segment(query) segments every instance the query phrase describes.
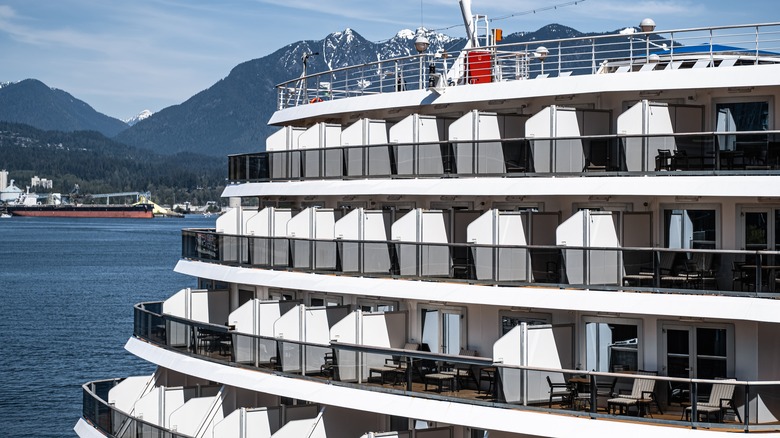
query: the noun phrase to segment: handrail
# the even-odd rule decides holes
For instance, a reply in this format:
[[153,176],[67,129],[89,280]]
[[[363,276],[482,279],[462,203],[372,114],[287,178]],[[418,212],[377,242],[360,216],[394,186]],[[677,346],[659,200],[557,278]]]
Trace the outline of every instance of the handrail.
[[[751,417],[749,405],[756,401],[755,396],[764,388],[780,386],[780,380],[763,381],[684,378],[632,373],[602,372],[563,368],[556,368],[510,365],[484,358],[423,352],[409,350],[344,343],[333,341],[326,345],[242,333],[231,330],[231,336],[225,339],[230,352],[215,353],[203,348],[175,346],[165,337],[152,336],[136,327],[136,337],[163,348],[194,357],[201,357],[213,362],[313,381],[326,381],[330,384],[365,390],[407,394],[411,393],[419,397],[505,408],[555,412],[614,420],[621,418],[609,413],[604,414],[597,412],[595,402],[597,398],[596,378],[625,379],[640,379],[674,383],[679,387],[690,388],[690,404],[693,414],[689,420],[676,420],[629,417],[631,421],[648,422],[663,425],[696,427],[710,424],[708,420],[702,422],[696,413],[699,402],[695,396],[700,388],[707,389],[709,385],[726,383],[742,390],[745,397],[737,402],[744,405],[744,423],[718,423],[717,428],[751,431],[780,430],[779,424],[756,424],[756,419]],[[499,381],[517,379],[524,381],[531,379],[542,380],[546,375],[577,376],[581,381],[590,381],[590,408],[586,413],[563,408],[547,408],[527,405],[529,401],[538,404],[537,396],[525,395],[521,405],[510,402],[494,388],[489,400],[473,400],[457,393],[434,394],[412,387],[413,364],[423,366],[426,362],[460,367],[492,368],[503,377]],[[403,388],[387,387],[378,388],[370,383],[370,374],[366,375],[370,358],[378,364],[378,358],[393,357],[395,362],[406,364],[401,370],[407,385]],[[307,371],[313,363],[319,366],[322,354],[331,354],[338,358],[340,354],[356,354],[357,356],[345,356],[347,372],[356,375],[343,380],[335,370],[324,375],[317,371]],[[165,322],[166,328],[173,328],[172,324],[183,324],[172,320],[170,315],[160,314],[146,310],[144,306],[160,304],[155,302],[135,304],[136,324],[147,317]],[[255,355],[259,345],[267,345],[271,352],[290,354],[277,358],[283,362],[259,363],[246,354]],[[196,321],[183,325],[192,329],[195,337],[199,325]],[[242,348],[243,360],[237,360],[238,348]],[[655,390],[662,391],[666,386],[662,385]],[[287,359],[293,362],[285,365]],[[418,377],[425,380],[424,374]],[[546,392],[543,396],[546,405]]]
[[[611,175],[628,175],[753,174],[777,174],[780,170],[780,130],[766,131],[713,131],[655,134],[610,134],[550,137],[519,137],[472,140],[464,139],[411,143],[395,143],[335,146],[320,148],[279,150],[229,155],[228,160],[228,178],[231,182],[341,179],[480,176],[525,177],[560,175],[588,176]],[[553,157],[562,150],[583,157],[577,162],[559,161]]]
[[[182,233],[182,255],[184,259],[237,266],[354,276],[401,278],[413,280],[466,282],[472,284],[522,286],[546,284],[586,289],[597,286],[602,290],[638,290],[650,292],[697,294],[713,293],[749,297],[775,297],[777,289],[774,277],[780,270],[771,258],[780,256],[780,251],[764,250],[707,249],[541,245],[492,245],[469,243],[438,243],[391,241],[369,241],[338,239],[328,240],[286,237],[269,237],[218,233],[213,230],[185,229]],[[588,262],[574,270],[567,269],[567,257],[576,257],[586,261],[594,253],[615,258],[614,268],[592,277]],[[491,260],[503,253],[512,255],[515,260],[511,265],[503,265],[499,270],[477,271],[478,259]],[[435,251],[436,271],[429,270],[420,255],[425,249]],[[379,265],[367,266],[364,258],[379,251],[384,254]],[[744,279],[736,279],[734,270],[741,260],[752,260],[744,267]],[[318,255],[301,259],[288,257],[297,251]],[[208,247],[201,247],[204,237],[208,235]],[[403,255],[399,255],[398,248],[410,249]],[[714,291],[709,290],[713,284],[720,284]],[[663,254],[674,254],[664,259]],[[343,257],[348,250],[350,257]]]
[[126,436],[122,431],[133,431],[132,436],[140,438],[150,437],[159,438],[191,438],[191,437],[135,417],[118,409],[96,393],[94,389],[99,386],[105,388],[106,397],[109,389],[124,379],[106,379],[86,383],[82,385],[83,399],[83,418],[89,422],[95,428],[111,437]]
[[[702,45],[702,52],[714,61],[718,46],[744,46],[737,49],[747,57],[745,63],[779,62],[776,28],[780,23],[766,23],[636,32],[628,34],[590,35],[579,37],[509,43],[479,47],[463,48],[461,57],[454,56],[451,67],[464,71],[468,70],[465,54],[474,51],[490,53],[489,66],[482,65],[474,68],[475,76],[483,76],[490,80],[526,80],[544,71],[544,58],[549,66],[549,71],[570,71],[576,74],[595,74],[602,71],[604,64],[612,65],[645,63],[651,53],[659,48],[668,49],[662,62],[692,58],[682,50],[687,44]],[[276,85],[279,96],[278,109],[313,103],[301,98],[311,92],[328,100],[359,95],[404,91],[408,89],[423,90],[428,86],[427,66],[446,63],[430,52],[376,61],[308,74]],[[548,47],[548,56],[538,60],[533,52],[540,46]],[[464,86],[469,82],[461,77],[445,86]],[[316,83],[314,87],[307,86],[309,81]],[[383,70],[383,66],[392,66],[390,70]],[[749,33],[738,33],[748,29]],[[743,35],[752,37],[739,39]]]

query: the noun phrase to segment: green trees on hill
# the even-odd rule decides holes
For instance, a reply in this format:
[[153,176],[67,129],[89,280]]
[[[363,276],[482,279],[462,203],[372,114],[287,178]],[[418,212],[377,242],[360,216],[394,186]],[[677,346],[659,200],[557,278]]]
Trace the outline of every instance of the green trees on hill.
[[72,132],[42,131],[26,125],[0,122],[0,169],[9,170],[9,178],[15,179],[20,189],[28,184],[32,175],[53,180],[53,192],[69,193],[77,183],[82,193],[105,193],[131,191],[150,191],[156,203],[167,204],[188,201],[196,205],[203,205],[208,201],[219,201],[227,171],[226,158],[207,157],[184,152],[174,155],[160,155],[144,150],[140,150],[109,139],[97,132],[87,131]]

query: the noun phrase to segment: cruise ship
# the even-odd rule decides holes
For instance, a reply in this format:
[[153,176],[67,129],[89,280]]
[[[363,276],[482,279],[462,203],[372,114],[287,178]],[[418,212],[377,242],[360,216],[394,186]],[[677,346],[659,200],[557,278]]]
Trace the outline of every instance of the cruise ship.
[[157,367],[154,374],[88,382],[83,385],[83,415],[74,427],[80,437],[362,437],[473,438],[605,436],[714,437],[745,433],[780,435],[780,179],[780,63],[780,22],[660,31],[650,18],[617,34],[511,44],[464,0],[460,4],[468,39],[460,54],[434,50],[421,32],[410,56],[301,75],[277,86],[276,109],[268,124],[279,127],[255,153],[229,156],[229,184],[223,193],[231,208],[209,229],[182,230],[182,256],[174,271],[193,277],[192,287],[166,293],[170,299],[134,305],[134,328],[125,349]]

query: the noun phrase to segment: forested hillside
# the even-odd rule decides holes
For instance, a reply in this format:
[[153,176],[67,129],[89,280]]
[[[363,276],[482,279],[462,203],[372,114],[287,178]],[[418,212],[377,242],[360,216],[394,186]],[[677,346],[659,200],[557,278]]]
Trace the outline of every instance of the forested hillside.
[[34,175],[53,180],[55,192],[69,193],[76,183],[80,186],[81,193],[108,193],[128,191],[150,191],[155,202],[168,204],[187,201],[200,205],[208,201],[218,201],[223,188],[226,172],[226,158],[207,157],[190,153],[180,153],[173,155],[160,155],[144,150],[140,150],[109,139],[97,132],[91,131],[64,132],[39,130],[28,125],[0,122],[0,169],[9,170],[9,178],[16,180],[19,187],[23,189]]

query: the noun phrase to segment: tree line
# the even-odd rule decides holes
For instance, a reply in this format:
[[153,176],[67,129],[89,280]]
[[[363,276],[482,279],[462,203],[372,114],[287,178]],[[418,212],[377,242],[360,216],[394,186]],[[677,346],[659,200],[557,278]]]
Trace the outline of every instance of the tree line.
[[227,159],[211,157],[184,152],[173,155],[164,155],[132,147],[107,138],[98,132],[89,131],[64,132],[39,130],[28,125],[4,122],[0,122],[0,169],[9,170],[9,179],[14,179],[23,190],[33,176],[53,180],[52,192],[69,193],[77,184],[82,194],[94,194],[132,191],[151,192],[153,200],[160,204],[181,203],[187,201],[195,205],[204,205],[208,201],[219,201],[227,172]]

